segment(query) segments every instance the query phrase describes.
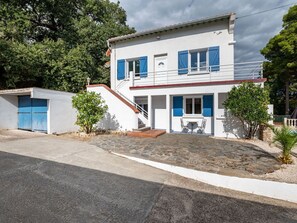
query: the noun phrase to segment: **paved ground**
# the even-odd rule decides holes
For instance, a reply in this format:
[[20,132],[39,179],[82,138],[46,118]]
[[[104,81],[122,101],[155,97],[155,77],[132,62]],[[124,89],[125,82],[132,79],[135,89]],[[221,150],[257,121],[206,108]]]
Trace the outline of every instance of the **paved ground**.
[[136,138],[123,136],[107,135],[101,135],[94,137],[91,143],[108,151],[113,151],[138,157],[186,167],[199,170],[235,176],[243,176],[260,175],[272,172],[280,168],[281,164],[271,155],[255,145],[239,142],[216,139],[203,136],[191,135],[165,134],[156,139],[146,138]]
[[114,156],[100,149],[85,142],[74,141],[52,136],[17,139],[0,142],[0,222],[238,222],[297,222],[297,204],[290,203],[219,188],[185,179],[156,169]]

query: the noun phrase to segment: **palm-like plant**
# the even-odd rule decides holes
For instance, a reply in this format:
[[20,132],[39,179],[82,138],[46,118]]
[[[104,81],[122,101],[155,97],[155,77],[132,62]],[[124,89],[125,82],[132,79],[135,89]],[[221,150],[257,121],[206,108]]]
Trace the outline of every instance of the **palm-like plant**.
[[297,143],[297,133],[296,131],[292,131],[288,126],[284,126],[281,128],[272,128],[273,131],[275,135],[273,139],[273,142],[276,142],[281,145],[282,149],[282,155],[280,158],[283,163],[287,164],[291,164],[293,161],[291,156],[291,152],[293,148]]

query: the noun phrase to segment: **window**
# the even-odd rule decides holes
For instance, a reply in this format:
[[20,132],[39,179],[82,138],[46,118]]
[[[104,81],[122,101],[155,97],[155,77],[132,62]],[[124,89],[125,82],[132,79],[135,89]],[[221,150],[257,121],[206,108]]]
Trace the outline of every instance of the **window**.
[[202,98],[200,97],[189,97],[185,99],[185,114],[191,115],[195,115],[203,113],[202,112]]
[[198,51],[190,51],[190,62],[191,72],[200,71],[208,71],[207,67],[208,65],[207,54],[208,54],[207,50],[200,50]]
[[134,60],[132,60],[128,61],[128,74],[127,76],[129,77],[131,70],[135,75],[135,77],[140,77],[140,60],[138,59]]

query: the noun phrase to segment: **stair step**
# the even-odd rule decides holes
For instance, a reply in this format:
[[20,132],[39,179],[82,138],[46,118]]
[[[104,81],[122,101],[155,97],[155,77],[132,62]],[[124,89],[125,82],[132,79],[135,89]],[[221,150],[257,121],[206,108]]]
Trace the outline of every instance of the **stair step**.
[[136,131],[130,132],[127,133],[127,136],[133,137],[150,138],[156,138],[161,135],[165,134],[167,132],[164,130],[158,130],[152,129],[154,130],[149,130],[141,132]]
[[146,126],[136,129],[133,129],[134,132],[142,132],[147,131],[151,129],[151,127],[144,127]]

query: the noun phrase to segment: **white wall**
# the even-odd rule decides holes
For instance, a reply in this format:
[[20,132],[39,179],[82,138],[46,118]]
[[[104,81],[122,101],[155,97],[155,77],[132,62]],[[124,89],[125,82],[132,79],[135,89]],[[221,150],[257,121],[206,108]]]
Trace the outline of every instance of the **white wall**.
[[104,87],[100,86],[91,86],[93,87],[88,87],[87,91],[91,91],[94,92],[99,93],[104,100],[105,100],[105,104],[108,106],[108,110],[103,120],[98,123],[98,127],[104,129],[117,130],[126,131],[130,131],[138,128],[138,115],[127,105],[109,91]]
[[5,129],[16,129],[18,126],[18,97],[14,95],[1,95],[0,98],[0,128]]
[[[228,21],[218,22],[201,25],[194,28],[187,28],[159,34],[155,34],[147,37],[138,38],[133,40],[128,40],[121,42],[112,44],[111,63],[111,86],[113,90],[119,83],[116,78],[116,68],[118,59],[124,59],[135,58],[143,56],[148,56],[148,72],[153,72],[154,70],[154,55],[167,54],[168,62],[168,70],[178,70],[178,51],[196,49],[208,48],[214,46],[220,46],[220,65],[234,64],[234,46],[228,43],[233,40],[233,34],[229,34],[228,29]],[[193,81],[206,81],[228,79],[233,79],[233,71],[229,70],[229,72],[213,72],[211,78],[209,74],[199,75],[178,75],[176,72],[176,82],[179,83],[187,79]],[[148,82],[148,85],[154,79],[149,76],[154,74],[153,73],[149,73],[148,78],[135,82]],[[155,37],[160,36],[159,40]]]
[[155,129],[166,129],[167,118],[166,101],[166,97],[165,95],[163,96],[153,96],[152,99],[152,127]]
[[34,88],[31,96],[32,98],[47,99],[48,101],[48,134],[70,132],[76,131],[80,128],[75,124],[76,120],[76,110],[72,106],[72,97],[76,94],[60,91],[56,91],[38,88]]

